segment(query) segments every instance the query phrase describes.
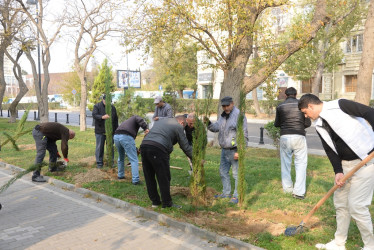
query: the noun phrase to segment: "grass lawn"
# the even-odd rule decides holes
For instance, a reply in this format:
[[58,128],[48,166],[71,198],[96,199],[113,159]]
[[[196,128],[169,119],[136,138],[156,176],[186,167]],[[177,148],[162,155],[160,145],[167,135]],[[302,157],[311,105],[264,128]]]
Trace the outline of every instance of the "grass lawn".
[[[245,207],[242,211],[236,205],[230,204],[227,199],[217,200],[213,198],[214,194],[221,193],[222,187],[219,172],[220,150],[214,147],[208,147],[205,165],[207,188],[208,206],[202,207],[195,207],[191,205],[188,188],[190,179],[188,172],[189,165],[186,157],[176,144],[170,160],[171,166],[183,167],[183,170],[171,168],[171,190],[174,203],[182,205],[183,209],[170,208],[166,209],[156,208],[157,212],[166,214],[179,220],[188,222],[221,234],[233,237],[267,249],[315,249],[314,244],[322,242],[328,242],[334,237],[335,227],[335,212],[331,198],[317,211],[308,224],[309,230],[302,234],[288,238],[282,234],[288,225],[298,225],[305,216],[333,185],[334,174],[331,165],[326,157],[310,156],[308,160],[307,183],[307,192],[305,200],[297,200],[282,191],[280,172],[280,161],[275,150],[248,148],[246,155],[246,188]],[[92,128],[80,133],[78,127],[67,126],[76,131],[76,138],[69,142],[69,158],[70,162],[65,172],[59,173],[49,173],[47,167],[43,167],[43,174],[126,201],[151,209],[151,204],[146,192],[143,174],[140,167],[140,174],[144,185],[136,186],[131,184],[131,172],[130,167],[126,167],[126,180],[117,180],[116,169],[105,168],[101,170],[96,169],[94,154],[95,148],[95,137]],[[17,143],[21,150],[16,152],[9,143],[0,150],[0,160],[18,166],[26,168],[34,162],[36,151],[31,133],[20,138]],[[347,242],[346,249],[358,249],[363,245],[358,229],[352,220]],[[5,131],[11,134],[15,132],[16,124],[9,124],[8,119],[0,118],[0,142],[6,139],[1,132]],[[33,128],[37,122],[26,122],[26,128]],[[138,136],[136,141],[139,146],[143,136]],[[60,140],[57,144],[60,152]],[[48,161],[48,152],[44,160]],[[372,214],[374,209],[370,206]],[[232,178],[232,187],[234,182]]]

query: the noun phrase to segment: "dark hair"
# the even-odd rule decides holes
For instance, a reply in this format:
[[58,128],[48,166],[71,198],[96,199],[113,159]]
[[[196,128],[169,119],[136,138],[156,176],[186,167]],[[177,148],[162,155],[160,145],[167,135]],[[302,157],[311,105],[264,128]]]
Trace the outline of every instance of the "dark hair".
[[286,89],[285,92],[285,93],[287,97],[290,96],[295,96],[297,95],[297,91],[294,87],[290,87]]
[[298,106],[299,110],[307,108],[309,104],[315,104],[317,105],[322,103],[322,101],[316,96],[312,94],[304,94],[300,99],[298,103]]

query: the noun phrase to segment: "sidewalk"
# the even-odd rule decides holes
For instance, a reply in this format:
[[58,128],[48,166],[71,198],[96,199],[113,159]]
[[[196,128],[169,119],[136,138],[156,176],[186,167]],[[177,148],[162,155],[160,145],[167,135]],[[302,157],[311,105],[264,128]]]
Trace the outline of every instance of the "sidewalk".
[[[153,249],[223,249],[228,247],[232,249],[262,249],[241,241],[216,234],[189,224],[172,219],[162,214],[101,194],[47,177],[48,183],[33,183],[29,174],[17,181],[7,190],[0,195],[0,203],[4,206],[0,211],[0,250],[15,249]],[[0,162],[0,186],[10,179],[14,172],[23,170],[15,166]]]

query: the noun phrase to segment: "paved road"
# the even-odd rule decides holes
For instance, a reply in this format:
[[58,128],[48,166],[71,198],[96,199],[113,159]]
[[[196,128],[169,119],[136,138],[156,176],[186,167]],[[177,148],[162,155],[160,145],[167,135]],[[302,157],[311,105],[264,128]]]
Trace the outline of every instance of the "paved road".
[[[79,111],[49,111],[49,120],[54,122],[57,116],[57,121],[63,124],[67,124],[67,120],[69,125],[78,126],[79,124]],[[248,123],[249,143],[252,145],[258,144],[260,141],[260,128],[264,126],[267,122],[266,120],[257,120],[251,119]],[[314,127],[307,128],[307,140],[308,148],[314,150],[323,150],[321,142],[316,132]],[[272,141],[266,134],[266,129],[263,132],[263,140],[265,144],[269,146],[272,145]],[[92,128],[92,116],[87,116],[86,121],[87,127]],[[31,110],[28,116],[28,120],[34,120],[35,112],[37,115],[37,111]],[[208,131],[208,140],[212,140],[214,137],[214,133]],[[22,117],[24,111],[20,110],[19,113],[19,117]],[[153,114],[148,114],[147,116],[150,121]],[[4,111],[3,115],[5,116],[7,115]],[[68,119],[66,118],[68,114]]]
[[[29,174],[16,182],[0,195],[0,201],[3,207],[0,211],[0,250],[17,249],[125,249],[220,249],[213,243],[208,242],[190,234],[184,233],[178,229],[165,227],[154,221],[135,216],[130,213],[102,202],[98,202],[92,199],[83,197],[77,193],[60,189],[47,183],[41,184],[31,183]],[[12,177],[10,170],[0,168],[0,187]]]

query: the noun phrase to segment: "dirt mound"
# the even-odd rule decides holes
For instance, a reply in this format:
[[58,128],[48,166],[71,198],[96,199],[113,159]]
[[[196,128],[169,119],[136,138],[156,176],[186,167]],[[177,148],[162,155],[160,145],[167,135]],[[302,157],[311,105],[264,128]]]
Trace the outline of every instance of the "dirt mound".
[[89,169],[87,172],[78,174],[73,177],[74,180],[77,186],[81,186],[82,184],[91,182],[100,181],[104,179],[113,179],[109,174],[104,171],[101,170],[96,168],[91,168],[93,169]]
[[[283,234],[287,226],[292,225],[297,226],[306,215],[291,213],[285,211],[277,210],[271,212],[265,211],[251,212],[253,211],[243,211],[228,209],[224,215],[210,211],[198,211],[194,214],[186,215],[191,222],[198,225],[218,231],[225,234],[239,238],[246,238],[251,234],[256,234],[264,232],[268,232],[273,235],[276,236]],[[312,217],[309,222],[312,228],[319,227],[319,221],[317,217]]]

